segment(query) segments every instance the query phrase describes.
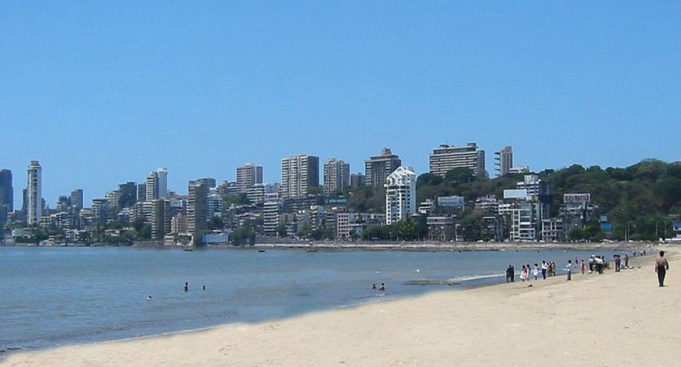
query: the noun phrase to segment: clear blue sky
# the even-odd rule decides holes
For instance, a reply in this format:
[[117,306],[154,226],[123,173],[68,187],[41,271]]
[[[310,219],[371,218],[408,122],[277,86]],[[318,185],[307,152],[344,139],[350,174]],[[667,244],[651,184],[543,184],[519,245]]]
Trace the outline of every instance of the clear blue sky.
[[420,174],[428,170],[428,153],[440,143],[460,145],[475,141],[488,152],[487,169],[493,174],[493,152],[512,144],[517,165],[529,165],[535,170],[572,165],[626,166],[651,157],[669,161],[680,160],[681,124],[681,1],[359,1],[4,1],[0,4],[0,167],[13,170],[16,206],[21,206],[21,190],[26,184],[26,165],[35,158],[43,165],[43,195],[52,208],[58,196],[83,187],[88,202],[128,180],[141,181],[153,168],[169,168],[169,189],[185,193],[187,180],[204,176],[234,180],[235,168],[248,160],[264,166],[266,182],[280,181],[280,158],[298,153],[346,159],[354,172],[363,171],[363,160],[388,145]]

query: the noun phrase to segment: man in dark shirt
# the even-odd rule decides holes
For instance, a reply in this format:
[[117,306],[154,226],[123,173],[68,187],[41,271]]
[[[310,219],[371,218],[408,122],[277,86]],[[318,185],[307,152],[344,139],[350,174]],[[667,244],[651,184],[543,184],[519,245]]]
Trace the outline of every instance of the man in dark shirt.
[[660,251],[659,255],[660,255],[656,261],[655,266],[655,271],[657,272],[659,284],[660,287],[663,287],[664,280],[665,278],[666,272],[669,268],[669,266],[668,262],[664,257],[664,251]]

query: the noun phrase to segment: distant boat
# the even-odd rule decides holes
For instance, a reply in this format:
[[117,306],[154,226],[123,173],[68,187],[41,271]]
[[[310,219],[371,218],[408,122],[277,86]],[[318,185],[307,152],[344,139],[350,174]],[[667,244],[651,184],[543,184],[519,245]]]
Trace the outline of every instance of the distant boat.
[[265,250],[261,249],[259,250],[257,251],[259,252],[265,252]]
[[183,251],[193,251],[193,248],[184,248]]

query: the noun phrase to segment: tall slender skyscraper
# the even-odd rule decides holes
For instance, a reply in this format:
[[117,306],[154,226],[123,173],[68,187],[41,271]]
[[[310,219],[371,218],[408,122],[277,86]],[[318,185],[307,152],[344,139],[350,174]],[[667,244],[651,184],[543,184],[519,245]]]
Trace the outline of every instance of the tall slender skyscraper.
[[27,189],[27,223],[30,225],[39,225],[42,213],[42,198],[41,167],[38,161],[35,160],[30,162],[27,171],[27,180],[28,184]]
[[497,171],[497,176],[499,177],[503,176],[508,175],[510,170],[513,166],[513,152],[511,146],[507,146],[500,151],[495,153],[495,164],[498,166]]
[[188,201],[187,210],[188,230],[192,235],[192,245],[197,246],[203,244],[203,235],[208,232],[207,216],[208,210],[208,201],[209,187],[199,180],[194,181],[189,181],[188,188]]
[[0,170],[0,226],[4,225],[7,221],[9,213],[13,211],[13,195],[12,178],[12,174],[10,170],[2,169],[4,170]]
[[6,169],[2,169],[0,172],[0,206],[5,206],[9,212],[13,211],[13,195],[14,195],[12,183],[12,172]]
[[168,172],[167,168],[160,168],[156,170],[158,181],[157,179],[158,191],[158,198],[162,199],[166,197],[167,193],[167,180]]

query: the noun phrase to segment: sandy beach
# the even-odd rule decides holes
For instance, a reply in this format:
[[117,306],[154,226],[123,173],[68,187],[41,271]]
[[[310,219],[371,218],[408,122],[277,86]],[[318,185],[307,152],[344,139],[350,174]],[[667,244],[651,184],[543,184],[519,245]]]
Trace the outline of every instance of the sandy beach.
[[677,273],[681,266],[681,256],[669,250],[670,270],[667,276],[667,287],[659,288],[653,268],[654,256],[632,259],[633,268],[617,273],[609,270],[604,274],[575,274],[570,282],[562,276],[537,281],[509,283],[461,291],[442,291],[418,297],[309,314],[294,318],[250,324],[230,324],[206,330],[112,342],[78,345],[9,355],[0,364],[10,366],[381,366],[517,366],[540,365],[563,366],[622,366],[679,365],[676,349],[681,342],[678,326],[681,322],[678,306],[681,302],[681,282]]

